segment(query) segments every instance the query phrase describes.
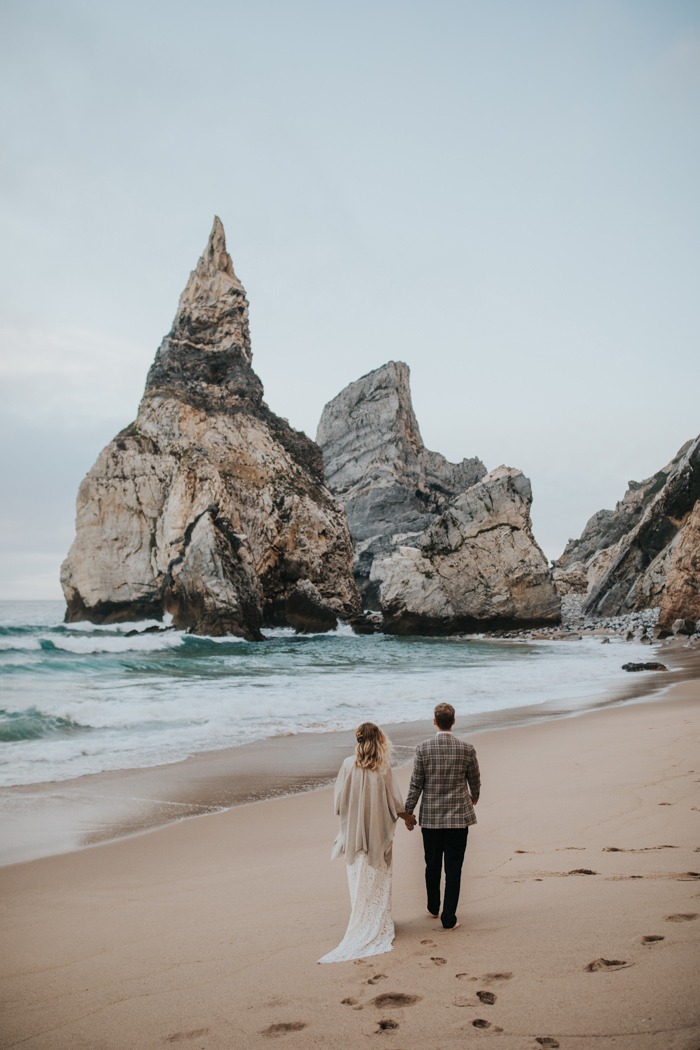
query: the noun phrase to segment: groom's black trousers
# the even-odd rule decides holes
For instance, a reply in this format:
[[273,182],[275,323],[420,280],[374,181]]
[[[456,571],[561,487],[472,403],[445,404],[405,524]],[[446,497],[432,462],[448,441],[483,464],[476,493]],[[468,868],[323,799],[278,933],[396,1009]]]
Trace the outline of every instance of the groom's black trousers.
[[445,888],[441,918],[443,927],[452,928],[456,923],[456,911],[460,893],[461,873],[467,843],[468,827],[463,828],[422,828],[426,869],[425,873],[428,910],[435,915],[440,914],[440,889],[443,861],[445,873]]

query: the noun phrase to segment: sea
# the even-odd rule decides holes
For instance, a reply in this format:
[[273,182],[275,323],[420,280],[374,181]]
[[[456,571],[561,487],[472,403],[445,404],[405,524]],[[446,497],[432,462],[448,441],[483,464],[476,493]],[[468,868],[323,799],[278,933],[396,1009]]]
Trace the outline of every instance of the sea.
[[243,745],[266,737],[352,728],[366,719],[386,725],[431,718],[432,707],[441,700],[453,703],[460,717],[481,716],[482,723],[500,712],[555,704],[574,712],[594,706],[630,680],[621,664],[650,658],[649,646],[615,639],[604,645],[598,636],[578,640],[529,642],[468,637],[433,638],[354,634],[347,627],[328,634],[298,635],[288,630],[269,630],[263,642],[251,643],[232,637],[200,637],[175,629],[148,631],[158,625],[151,621],[105,626],[63,622],[65,607],[61,601],[0,602],[0,787],[60,781],[88,774],[175,762],[196,753]]

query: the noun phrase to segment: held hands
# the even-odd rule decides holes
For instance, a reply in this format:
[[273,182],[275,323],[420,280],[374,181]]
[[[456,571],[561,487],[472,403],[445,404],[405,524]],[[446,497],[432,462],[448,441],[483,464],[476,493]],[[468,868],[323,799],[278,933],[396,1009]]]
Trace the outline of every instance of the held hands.
[[413,831],[416,825],[417,821],[415,815],[407,812],[402,813],[398,814],[404,821],[408,831]]

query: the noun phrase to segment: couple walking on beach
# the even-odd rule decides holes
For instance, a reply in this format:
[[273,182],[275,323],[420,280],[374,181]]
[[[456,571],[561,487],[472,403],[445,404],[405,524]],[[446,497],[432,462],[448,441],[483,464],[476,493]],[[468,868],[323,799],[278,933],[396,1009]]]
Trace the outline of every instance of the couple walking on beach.
[[[405,806],[390,765],[390,742],[380,728],[372,723],[362,723],[355,732],[357,743],[355,753],[343,762],[336,781],[334,796],[335,810],[339,818],[339,832],[333,847],[332,857],[345,856],[352,911],[346,932],[339,946],[319,960],[323,963],[346,961],[391,951],[395,930],[391,913],[392,843],[397,820],[402,817],[409,832],[417,825],[414,810],[422,794],[419,818],[423,838],[428,912],[449,931],[459,927],[456,914],[469,826],[477,822],[474,809],[480,794],[480,774],[474,747],[454,736],[455,709],[449,704],[441,703],[434,710],[435,736],[418,745]],[[445,884],[441,910],[441,883],[444,864]]]

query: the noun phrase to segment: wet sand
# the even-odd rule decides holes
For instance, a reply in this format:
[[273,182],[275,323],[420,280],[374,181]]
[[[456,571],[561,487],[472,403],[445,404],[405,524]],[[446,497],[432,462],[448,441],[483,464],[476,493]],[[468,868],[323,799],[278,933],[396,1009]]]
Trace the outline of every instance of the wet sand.
[[[700,1040],[700,684],[696,679],[673,686],[645,703],[615,705],[581,715],[480,732],[475,737],[484,785],[468,847],[457,931],[446,933],[425,912],[420,834],[398,827],[394,853],[395,950],[369,960],[318,967],[316,960],[341,940],[349,910],[343,862],[328,860],[336,828],[330,787],[242,806],[98,846],[0,869],[2,1042],[32,1050],[117,1050],[175,1045],[209,1050],[268,1047],[274,1039],[291,1048],[387,1045],[400,1050],[450,1049],[483,1042],[501,1050],[559,1046],[587,1050],[697,1050]],[[206,759],[199,763],[216,803],[219,779]],[[347,742],[337,738],[332,748],[335,765]],[[411,767],[404,766],[397,775],[405,792]]]

